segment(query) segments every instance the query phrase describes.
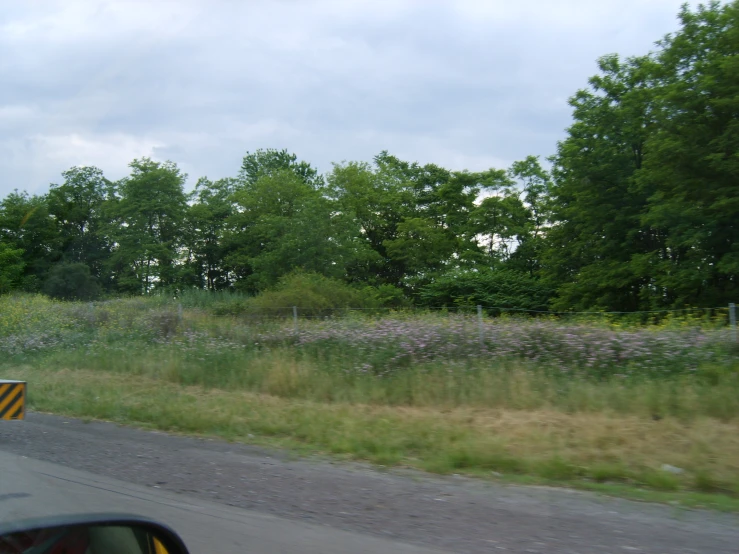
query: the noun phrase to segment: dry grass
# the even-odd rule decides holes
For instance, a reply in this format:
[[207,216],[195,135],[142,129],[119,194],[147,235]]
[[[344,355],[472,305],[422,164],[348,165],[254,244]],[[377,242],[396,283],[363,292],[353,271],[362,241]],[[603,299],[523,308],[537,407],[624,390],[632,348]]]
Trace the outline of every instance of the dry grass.
[[[706,417],[687,421],[666,417],[658,421],[638,416],[601,413],[568,413],[549,409],[522,410],[461,407],[445,408],[363,405],[290,399],[243,391],[227,391],[174,384],[147,377],[81,370],[52,370],[18,366],[7,376],[29,381],[32,408],[42,411],[151,426],[164,430],[221,436],[230,440],[251,441],[250,434],[275,442],[386,465],[405,465],[438,472],[502,473],[508,475],[532,475],[541,479],[567,482],[624,482],[656,490],[695,490],[739,495],[739,421],[721,422]],[[663,463],[682,468],[685,472],[679,476],[660,470]]]

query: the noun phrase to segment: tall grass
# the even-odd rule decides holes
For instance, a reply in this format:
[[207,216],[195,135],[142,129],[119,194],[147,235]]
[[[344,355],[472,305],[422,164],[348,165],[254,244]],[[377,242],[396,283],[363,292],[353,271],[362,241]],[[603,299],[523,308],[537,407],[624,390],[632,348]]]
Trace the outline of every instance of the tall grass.
[[144,376],[179,384],[231,390],[243,390],[312,401],[400,406],[475,407],[529,410],[546,408],[569,412],[609,412],[659,418],[672,415],[686,420],[706,416],[727,421],[739,417],[739,363],[727,329],[712,324],[672,321],[660,326],[624,326],[618,322],[506,318],[486,319],[480,329],[476,318],[462,314],[420,314],[352,315],[338,319],[301,319],[296,330],[293,320],[252,320],[213,314],[221,302],[247,301],[246,297],[211,299],[192,294],[187,308],[182,299],[138,298],[91,304],[53,302],[39,296],[0,297],[0,355],[9,362],[41,364],[48,369],[86,369]]

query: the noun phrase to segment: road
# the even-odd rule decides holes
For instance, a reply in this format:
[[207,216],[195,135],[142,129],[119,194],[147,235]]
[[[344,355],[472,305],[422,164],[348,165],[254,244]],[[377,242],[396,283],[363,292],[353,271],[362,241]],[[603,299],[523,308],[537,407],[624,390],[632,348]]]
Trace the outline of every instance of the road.
[[734,553],[739,552],[739,517],[732,515],[630,502],[567,490],[499,485],[461,478],[441,478],[408,471],[383,472],[356,464],[332,463],[319,459],[296,460],[281,452],[211,440],[198,439],[31,413],[26,421],[0,425],[0,517],[4,520],[64,513],[112,511],[134,513],[159,519],[179,532],[193,552],[313,553],[366,552],[431,553],[435,552],[598,553]]
[[147,516],[169,525],[179,533],[193,553],[232,552],[243,552],[292,554],[296,552],[319,553],[336,553],[357,552],[361,553],[394,552],[409,554],[433,554],[431,549],[407,545],[385,539],[298,522],[205,501],[201,499],[193,500],[164,491],[143,487],[45,462],[0,452],[0,465],[2,472],[0,479],[0,518],[5,521],[65,514],[114,512]]

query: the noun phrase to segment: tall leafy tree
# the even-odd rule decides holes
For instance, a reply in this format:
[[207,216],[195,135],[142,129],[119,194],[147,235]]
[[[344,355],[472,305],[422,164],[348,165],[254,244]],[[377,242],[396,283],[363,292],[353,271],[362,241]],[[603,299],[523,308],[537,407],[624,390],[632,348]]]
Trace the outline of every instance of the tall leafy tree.
[[714,1],[691,12],[686,6],[680,11],[681,30],[661,41],[657,53],[623,61],[612,55],[600,60],[601,74],[591,79],[589,89],[578,92],[571,101],[575,120],[554,159],[554,226],[547,234],[548,247],[542,256],[543,272],[560,287],[557,307],[589,307],[631,310],[690,304],[711,305],[727,302],[737,293],[739,265],[739,233],[735,222],[739,207],[738,170],[739,132],[739,81],[736,77],[739,66],[739,2],[724,4]]
[[641,217],[649,193],[634,185],[636,172],[642,167],[647,139],[654,125],[653,99],[650,91],[652,64],[650,58],[632,58],[622,61],[616,54],[599,59],[600,74],[590,79],[590,88],[578,91],[571,100],[574,122],[568,130],[568,137],[559,143],[553,166],[553,218],[556,224],[547,232],[548,244],[542,260],[544,275],[559,288],[558,309],[577,308],[606,308],[616,310],[635,310],[649,307],[649,300],[643,297],[648,278],[634,271],[631,261],[633,257],[648,251],[659,238],[642,225]]
[[505,177],[504,172],[493,170],[477,173],[449,171],[433,164],[422,165],[405,162],[382,151],[374,160],[374,164],[354,163],[336,165],[328,178],[329,191],[341,210],[355,218],[360,225],[362,237],[377,255],[376,265],[362,268],[364,277],[358,277],[374,283],[384,283],[414,288],[438,274],[458,266],[479,263],[481,252],[478,242],[478,229],[471,223],[480,191],[497,189]]
[[181,231],[187,206],[187,199],[183,188],[186,177],[173,162],[156,162],[147,157],[130,162],[131,175],[117,184],[117,194],[108,202],[107,209],[112,222],[109,231],[114,244],[114,249],[109,262],[118,289],[124,292],[149,293],[155,286],[166,287],[177,283],[179,262],[181,257],[182,238]]
[[471,221],[477,232],[478,240],[486,256],[480,260],[483,267],[501,267],[503,263],[507,261],[516,250],[527,230],[528,221],[526,208],[516,193],[509,190],[499,195],[494,195],[483,198],[473,213]]
[[361,238],[375,254],[375,259],[366,265],[355,267],[350,279],[373,284],[384,284],[401,285],[405,272],[404,264],[399,260],[392,258],[387,251],[387,242],[396,239],[398,225],[412,213],[413,201],[411,193],[404,186],[401,178],[389,168],[380,164],[376,158],[376,163],[372,165],[361,162],[352,162],[334,165],[332,172],[328,176],[328,193],[335,202],[341,213],[357,222]]
[[246,183],[233,194],[236,210],[229,220],[227,264],[238,278],[237,287],[252,292],[263,290],[275,284],[283,276],[297,269],[316,272],[331,277],[345,278],[346,267],[363,254],[363,246],[356,238],[351,222],[335,211],[330,200],[290,169],[264,174],[252,184]]
[[510,253],[506,267],[515,271],[525,272],[531,277],[538,276],[541,268],[541,259],[545,246],[546,231],[551,218],[551,196],[552,181],[549,172],[544,169],[537,156],[528,156],[525,160],[514,162],[508,172],[509,177],[518,185],[514,190],[520,202],[520,206],[513,202],[509,212],[512,216],[511,229],[515,233],[517,245],[514,251]]
[[[22,252],[23,275],[20,281],[20,288],[29,291],[39,291],[51,266],[60,259],[61,238],[54,221],[49,212],[47,198],[43,196],[32,196],[27,193],[14,191],[0,201],[0,244],[4,245],[7,252]],[[16,254],[8,254],[15,258]]]
[[655,293],[668,304],[720,305],[736,299],[739,286],[739,1],[726,4],[712,2],[691,12],[686,5],[680,12],[681,29],[663,40],[655,60],[654,110],[657,123],[647,142],[647,154],[637,182],[649,196],[648,207],[641,220],[665,238],[637,260],[637,271],[651,278]]
[[232,283],[224,259],[226,254],[224,239],[230,217],[236,212],[232,198],[238,181],[229,178],[212,181],[202,177],[189,197],[189,204],[184,218],[183,235],[185,258],[179,281],[184,285],[211,290],[227,289]]
[[103,277],[105,263],[110,253],[110,245],[103,231],[106,224],[103,207],[113,184],[104,177],[102,170],[92,166],[72,167],[63,173],[64,181],[61,185],[52,184],[47,197],[49,213],[55,220],[59,233],[61,261],[71,264],[82,263],[90,268],[91,274],[99,278]]

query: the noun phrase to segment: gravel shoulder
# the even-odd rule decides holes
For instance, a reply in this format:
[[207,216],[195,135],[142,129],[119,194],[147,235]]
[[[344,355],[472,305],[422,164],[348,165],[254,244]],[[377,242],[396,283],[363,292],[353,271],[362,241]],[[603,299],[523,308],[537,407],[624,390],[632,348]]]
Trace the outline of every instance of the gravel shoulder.
[[383,472],[357,464],[335,463],[313,459],[295,460],[286,452],[208,439],[190,438],[96,422],[32,413],[25,422],[0,424],[0,450],[79,469],[120,480],[273,515],[464,553],[505,551],[539,553],[618,553],[628,552],[663,553],[737,553],[739,542],[739,518],[734,515],[632,502],[563,489],[504,485],[463,478],[439,477],[411,471]]

